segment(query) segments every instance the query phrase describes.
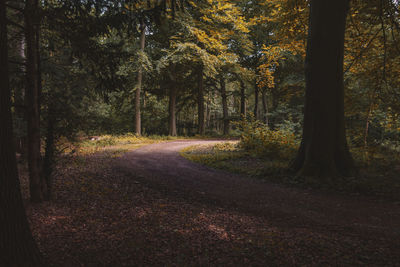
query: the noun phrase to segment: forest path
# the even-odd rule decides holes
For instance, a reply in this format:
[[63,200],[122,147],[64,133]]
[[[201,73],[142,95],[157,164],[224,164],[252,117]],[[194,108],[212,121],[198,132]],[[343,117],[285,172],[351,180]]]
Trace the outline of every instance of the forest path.
[[263,181],[210,168],[190,161],[179,155],[179,151],[189,146],[211,144],[223,141],[195,140],[183,140],[149,145],[127,153],[120,160],[118,164],[122,171],[133,174],[139,182],[162,191],[173,197],[181,197],[187,200],[194,201],[220,208],[264,218],[268,224],[291,231],[306,231],[336,234],[344,236],[351,236],[370,241],[389,244],[400,244],[400,203],[381,201],[361,196],[348,196],[287,187]]

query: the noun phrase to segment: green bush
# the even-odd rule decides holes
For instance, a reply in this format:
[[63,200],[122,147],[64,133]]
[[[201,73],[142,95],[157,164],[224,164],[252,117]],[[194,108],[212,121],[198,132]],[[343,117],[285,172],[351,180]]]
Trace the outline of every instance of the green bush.
[[254,153],[258,156],[267,157],[275,157],[283,159],[288,159],[292,157],[299,144],[297,136],[292,132],[286,129],[279,129],[273,130],[269,129],[267,125],[259,121],[255,120],[253,116],[248,117],[250,118],[244,118],[236,124],[241,133],[239,145],[245,150]]

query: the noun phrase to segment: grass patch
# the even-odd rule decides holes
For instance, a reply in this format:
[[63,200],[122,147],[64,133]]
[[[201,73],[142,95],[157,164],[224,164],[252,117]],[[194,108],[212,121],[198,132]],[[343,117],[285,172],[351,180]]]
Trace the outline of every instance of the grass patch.
[[136,136],[138,135],[127,133],[129,134],[117,135],[105,135],[82,139],[79,141],[73,144],[69,150],[83,155],[96,153],[100,151],[104,151],[112,157],[116,157],[120,156],[124,153],[131,150],[136,149],[142,146],[160,142],[169,141],[178,139],[182,139],[182,137],[162,136],[155,135],[147,136]]
[[214,145],[198,145],[185,148],[180,154],[184,157],[192,161],[219,169],[221,169],[236,173],[254,176],[263,176],[267,172],[277,174],[284,168],[281,161],[265,161],[251,153],[241,148],[237,142],[228,142]]
[[[225,161],[230,159],[234,159],[242,157],[242,151],[236,150],[235,143],[228,143],[213,145],[197,145],[188,147],[184,149],[179,153],[190,160],[197,162],[215,167],[218,167],[219,164]],[[226,148],[222,148],[223,145]]]
[[202,145],[189,147],[181,151],[181,155],[189,160],[215,168],[249,176],[277,183],[306,188],[314,188],[348,194],[355,194],[370,195],[395,200],[400,200],[400,178],[398,174],[400,171],[400,157],[398,152],[394,151],[390,151],[381,147],[370,148],[367,154],[362,148],[353,148],[352,153],[360,172],[356,177],[351,177],[343,178],[328,186],[322,181],[315,181],[311,184],[301,177],[296,177],[288,171],[289,160],[295,157],[295,151],[282,157],[275,157],[269,153],[260,154],[244,149],[239,142],[230,142],[215,145]]

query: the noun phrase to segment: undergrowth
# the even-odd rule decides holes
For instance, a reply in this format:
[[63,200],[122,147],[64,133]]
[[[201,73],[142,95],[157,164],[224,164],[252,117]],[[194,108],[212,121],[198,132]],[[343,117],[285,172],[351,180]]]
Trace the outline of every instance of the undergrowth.
[[71,154],[77,153],[78,154],[90,154],[95,153],[100,151],[104,151],[111,155],[119,155],[130,150],[146,145],[154,143],[167,141],[172,140],[180,139],[183,137],[163,136],[156,135],[144,136],[138,136],[131,133],[116,135],[105,135],[89,137],[81,137],[72,142],[64,139],[60,139],[58,146],[60,151],[64,153]]

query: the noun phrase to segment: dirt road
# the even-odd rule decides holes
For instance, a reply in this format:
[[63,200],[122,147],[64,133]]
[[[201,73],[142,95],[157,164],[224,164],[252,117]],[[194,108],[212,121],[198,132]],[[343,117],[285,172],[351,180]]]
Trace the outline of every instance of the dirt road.
[[279,231],[296,234],[303,233],[304,237],[317,235],[329,239],[335,240],[340,244],[346,240],[360,247],[360,251],[355,253],[365,254],[364,257],[378,257],[370,262],[379,262],[379,257],[385,257],[390,259],[390,264],[399,264],[400,252],[400,203],[380,201],[360,196],[346,196],[286,187],[209,168],[189,161],[179,155],[179,151],[188,146],[214,143],[219,141],[207,141],[185,140],[149,145],[128,153],[119,159],[118,168],[128,174],[132,174],[137,182],[158,190],[173,198],[179,198],[191,203],[199,203],[211,207],[256,217],[262,219],[269,228],[275,228]]

